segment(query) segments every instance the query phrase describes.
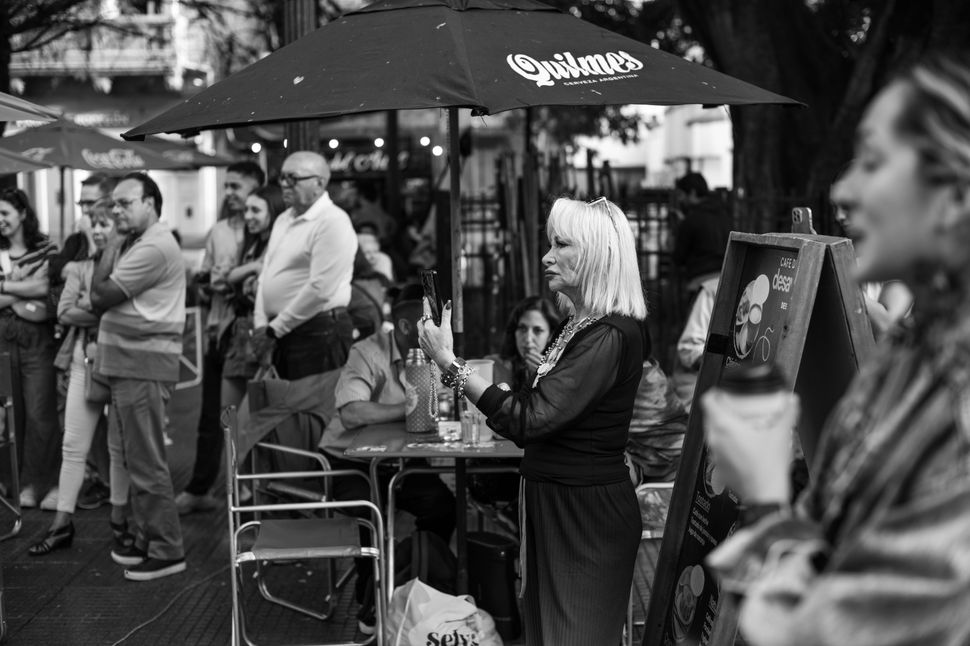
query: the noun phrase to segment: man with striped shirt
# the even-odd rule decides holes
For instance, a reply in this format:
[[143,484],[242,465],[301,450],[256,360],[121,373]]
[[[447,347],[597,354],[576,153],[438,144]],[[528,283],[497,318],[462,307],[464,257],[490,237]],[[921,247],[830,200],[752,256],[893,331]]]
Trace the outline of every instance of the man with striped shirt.
[[131,504],[135,541],[130,548],[112,550],[112,560],[127,567],[124,578],[137,581],[153,580],[186,570],[180,525],[165,453],[163,432],[165,408],[178,377],[185,315],[185,276],[180,249],[171,232],[159,223],[163,197],[154,181],[141,172],[125,175],[112,192],[113,210],[120,230],[129,232],[119,246],[106,249],[92,279],[92,305],[103,312],[99,328],[96,370],[109,378],[112,402],[111,423],[120,434],[131,481]]

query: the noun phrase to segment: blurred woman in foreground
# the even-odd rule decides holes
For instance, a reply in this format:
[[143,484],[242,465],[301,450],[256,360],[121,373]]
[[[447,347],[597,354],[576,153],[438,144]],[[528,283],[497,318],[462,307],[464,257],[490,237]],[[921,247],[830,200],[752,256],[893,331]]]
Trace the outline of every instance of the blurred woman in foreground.
[[970,639],[970,419],[970,55],[930,57],[894,79],[870,104],[859,127],[854,162],[835,187],[834,197],[851,218],[859,281],[903,281],[916,296],[912,317],[887,333],[873,359],[864,365],[829,421],[820,442],[811,487],[789,508],[787,433],[796,419],[793,410],[779,416],[774,433],[753,430],[729,410],[713,410],[712,390],[703,397],[709,449],[746,506],[741,517],[748,524],[711,554],[708,563],[721,573],[722,591],[745,595],[739,622],[747,642],[757,645],[850,643],[876,645],[928,644],[958,646]]

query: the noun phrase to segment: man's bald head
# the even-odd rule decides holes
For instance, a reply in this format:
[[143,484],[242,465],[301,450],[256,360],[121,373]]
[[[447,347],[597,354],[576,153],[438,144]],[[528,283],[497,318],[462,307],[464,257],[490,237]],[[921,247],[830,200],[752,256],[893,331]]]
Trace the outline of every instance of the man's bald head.
[[325,193],[330,177],[329,167],[324,157],[317,153],[309,151],[297,151],[287,157],[282,166],[280,176],[284,202],[298,213],[303,213]]

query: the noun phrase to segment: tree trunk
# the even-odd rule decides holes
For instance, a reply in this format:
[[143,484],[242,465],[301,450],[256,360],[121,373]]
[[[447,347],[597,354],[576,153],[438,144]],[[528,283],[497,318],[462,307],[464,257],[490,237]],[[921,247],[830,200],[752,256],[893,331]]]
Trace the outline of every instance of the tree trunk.
[[[970,4],[962,0],[934,0],[931,4],[889,0],[868,2],[870,24],[865,37],[857,43],[844,37],[851,27],[845,14],[828,14],[807,8],[804,0],[678,0],[678,9],[716,67],[723,72],[804,102],[808,108],[769,106],[739,106],[731,109],[734,135],[734,179],[739,198],[738,223],[752,231],[783,227],[792,197],[803,200],[823,216],[828,213],[828,188],[851,157],[854,132],[866,104],[892,69],[917,59],[926,49],[964,46],[970,35]],[[819,231],[832,230],[822,218]]]
[[[10,77],[9,68],[11,60],[11,36],[9,8],[6,2],[0,2],[0,91],[9,92],[10,86]],[[2,136],[6,126],[6,122],[0,121],[0,136]]]

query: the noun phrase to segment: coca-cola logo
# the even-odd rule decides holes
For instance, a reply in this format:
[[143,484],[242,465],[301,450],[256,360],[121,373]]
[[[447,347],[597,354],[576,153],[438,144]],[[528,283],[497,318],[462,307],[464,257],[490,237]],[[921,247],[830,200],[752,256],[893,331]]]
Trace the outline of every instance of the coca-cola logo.
[[640,70],[644,67],[642,62],[625,51],[619,51],[575,57],[571,52],[555,53],[552,60],[538,60],[526,54],[514,54],[507,56],[507,63],[514,72],[527,79],[536,83],[539,87],[555,85],[556,81],[562,81],[564,85],[585,84],[638,76],[630,73]]
[[35,147],[22,151],[21,155],[35,160],[36,161],[44,161],[48,155],[54,151],[54,147]]
[[185,150],[166,150],[161,152],[163,156],[172,161],[177,163],[190,164],[193,160],[193,155],[191,151]]
[[97,168],[122,170],[127,169],[137,169],[144,168],[146,164],[145,160],[131,149],[115,148],[105,151],[95,151],[85,148],[81,150],[81,154],[86,163],[92,167]]

